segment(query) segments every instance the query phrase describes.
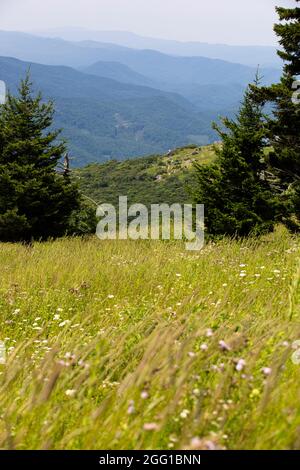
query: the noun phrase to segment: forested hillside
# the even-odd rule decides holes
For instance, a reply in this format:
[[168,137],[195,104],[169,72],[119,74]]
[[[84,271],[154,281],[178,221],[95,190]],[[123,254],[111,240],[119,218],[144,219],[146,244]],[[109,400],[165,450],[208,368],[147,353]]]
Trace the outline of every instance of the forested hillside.
[[122,83],[109,79],[85,74],[69,67],[32,64],[3,56],[0,60],[0,76],[8,85],[11,92],[15,92],[19,82],[29,69],[35,89],[42,90],[45,99],[54,99],[56,108],[55,119],[55,126],[63,129],[63,137],[67,139],[73,159],[73,165],[79,166],[89,162],[99,162],[114,158],[123,158],[164,152],[171,148],[195,142],[203,145],[215,139],[210,123],[215,114],[197,112],[192,104],[180,95],[151,88]]
[[102,164],[91,164],[74,172],[74,180],[78,182],[82,194],[91,198],[97,203],[108,203],[118,206],[119,196],[127,195],[129,204],[142,203],[148,207],[152,204],[165,202],[169,204],[178,203],[182,204],[191,202],[191,197],[188,188],[193,184],[194,172],[193,164],[197,162],[204,165],[213,161],[215,157],[214,146],[201,147],[191,146],[187,148],[177,149],[166,155],[154,155],[149,157],[137,158],[120,162],[115,160]]
[[[41,91],[45,99],[54,99],[56,110],[54,125],[63,129],[63,137],[67,139],[75,167],[88,163],[106,161],[112,158],[118,159],[166,152],[168,149],[191,144],[204,145],[216,141],[216,134],[211,128],[211,122],[218,119],[220,115],[232,116],[237,111],[246,86],[255,76],[256,68],[222,60],[203,57],[184,57],[169,55],[153,50],[140,50],[94,41],[70,42],[57,38],[45,38],[23,33],[0,31],[0,79],[5,81],[10,91],[14,93],[19,82],[29,68],[35,88]],[[279,78],[280,70],[266,67],[261,70],[264,85],[270,84]]]

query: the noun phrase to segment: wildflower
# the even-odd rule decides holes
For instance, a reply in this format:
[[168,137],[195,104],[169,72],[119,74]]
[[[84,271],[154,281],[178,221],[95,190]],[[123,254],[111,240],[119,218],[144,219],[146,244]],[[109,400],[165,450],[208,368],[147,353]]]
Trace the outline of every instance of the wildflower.
[[221,350],[226,351],[230,351],[231,349],[231,348],[225,341],[221,340],[220,342],[219,340],[219,345],[221,349]]
[[63,312],[63,308],[57,308],[57,312]]
[[71,359],[75,359],[75,355],[70,352],[68,352],[65,354],[65,358],[71,360]]
[[240,264],[239,267],[243,268],[247,266],[246,264]]
[[108,295],[108,299],[113,299],[114,297],[114,295],[110,294]]
[[142,399],[146,399],[150,396],[149,395],[147,391],[142,391],[141,393],[141,397]]
[[260,390],[256,388],[257,389],[253,389],[250,395],[250,398],[254,398],[259,396],[260,394]]
[[130,415],[135,413],[135,408],[133,399],[131,402],[130,400],[129,406],[127,410],[127,413]]
[[261,369],[262,373],[266,376],[268,376],[272,373],[272,369],[268,367],[264,367]]
[[58,364],[63,367],[69,367],[70,365],[70,363],[68,363],[62,360],[58,360],[60,361],[57,361],[57,365]]
[[19,314],[21,310],[19,309],[15,309],[13,313],[13,315],[18,315]]
[[190,411],[186,409],[185,409],[180,413],[180,417],[183,419],[186,419],[190,413]]
[[65,395],[69,397],[74,397],[76,393],[76,390],[74,389],[68,389],[67,391],[66,389]]
[[244,368],[246,364],[245,360],[241,359],[239,360],[238,361],[236,365],[236,370],[238,371],[242,371]]
[[143,427],[144,430],[147,431],[156,431],[158,429],[158,425],[155,423],[145,423]]
[[201,352],[202,351],[206,351],[208,348],[207,344],[203,343],[200,347]]
[[209,450],[214,451],[219,449],[219,447],[211,440],[205,439],[201,439],[198,437],[193,437],[190,442],[190,447],[189,445],[188,450]]
[[61,319],[59,314],[55,314],[53,318],[54,321],[59,321]]
[[193,395],[198,396],[200,395],[200,390],[197,388],[193,389],[193,393],[192,391]]
[[70,323],[70,321],[68,320],[66,320],[64,321],[60,323],[59,322],[59,327],[63,327]]
[[240,277],[246,277],[247,275],[245,271],[241,271],[240,273]]
[[197,355],[193,352],[188,352],[188,356],[191,358],[193,358]]
[[228,285],[229,284],[226,283],[222,284],[222,287],[227,287]]
[[192,449],[197,449],[201,447],[202,445],[202,440],[197,437],[195,437],[191,439],[190,445]]
[[206,331],[206,337],[212,337],[213,336],[213,332],[211,328],[208,328]]
[[176,277],[181,277],[181,274],[180,273],[176,273]]

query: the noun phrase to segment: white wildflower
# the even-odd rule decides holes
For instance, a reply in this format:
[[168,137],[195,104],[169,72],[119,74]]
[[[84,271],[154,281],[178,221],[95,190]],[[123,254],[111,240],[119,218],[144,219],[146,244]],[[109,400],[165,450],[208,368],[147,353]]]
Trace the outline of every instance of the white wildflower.
[[231,348],[225,341],[221,340],[220,342],[219,340],[219,347],[222,349],[220,350],[226,351],[230,351],[231,349]]
[[127,413],[130,415],[135,413],[135,410],[134,401],[130,401],[129,406],[127,410]]
[[245,360],[243,359],[239,359],[236,365],[236,370],[238,371],[242,371],[244,368],[246,364]]
[[263,367],[261,370],[264,375],[268,376],[272,373],[272,369],[269,367]]
[[183,419],[186,419],[190,413],[190,411],[186,409],[185,409],[180,413],[180,417]]

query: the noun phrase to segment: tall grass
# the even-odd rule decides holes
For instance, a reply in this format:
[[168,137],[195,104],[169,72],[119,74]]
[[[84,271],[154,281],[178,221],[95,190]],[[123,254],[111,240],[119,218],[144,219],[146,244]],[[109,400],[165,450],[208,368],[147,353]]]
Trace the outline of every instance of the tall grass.
[[0,366],[0,447],[4,449],[201,449],[300,449],[300,367],[291,360],[294,341],[300,339],[299,295],[299,241],[281,229],[271,236],[243,242],[229,240],[207,245],[201,252],[186,252],[182,242],[108,241],[70,239],[28,246],[0,244],[0,301],[1,321],[0,340],[5,341],[7,352],[6,364]]

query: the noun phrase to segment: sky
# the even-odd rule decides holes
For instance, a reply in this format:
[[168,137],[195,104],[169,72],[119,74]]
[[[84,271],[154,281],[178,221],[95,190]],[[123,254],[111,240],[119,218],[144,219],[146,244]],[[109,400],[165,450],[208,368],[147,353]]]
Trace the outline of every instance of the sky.
[[129,31],[145,36],[186,41],[248,45],[275,45],[277,41],[272,29],[277,17],[275,10],[275,5],[286,6],[295,6],[296,2],[292,0],[122,0],[0,0],[0,29],[19,31],[27,31],[44,30],[67,27],[80,27],[94,30],[119,31]]

